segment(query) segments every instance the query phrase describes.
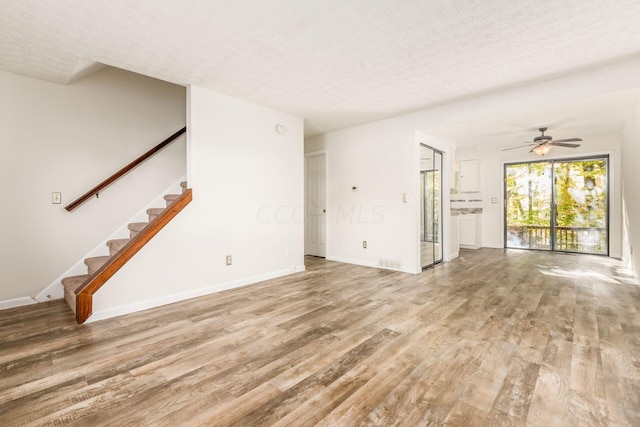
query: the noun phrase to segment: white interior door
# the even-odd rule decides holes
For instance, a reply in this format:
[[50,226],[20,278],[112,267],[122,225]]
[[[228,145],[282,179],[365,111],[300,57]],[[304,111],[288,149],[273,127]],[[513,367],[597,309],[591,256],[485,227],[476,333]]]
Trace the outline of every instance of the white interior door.
[[305,156],[305,253],[309,255],[325,257],[326,252],[325,241],[326,189],[326,155],[322,153]]

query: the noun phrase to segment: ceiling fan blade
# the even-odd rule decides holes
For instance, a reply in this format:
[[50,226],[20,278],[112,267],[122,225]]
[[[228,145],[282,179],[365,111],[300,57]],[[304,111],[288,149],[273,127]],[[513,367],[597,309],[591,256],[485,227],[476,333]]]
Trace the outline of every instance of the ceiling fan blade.
[[553,141],[549,143],[551,145],[574,148],[580,147],[580,144],[574,144],[561,142],[555,141]]
[[580,138],[571,138],[567,139],[555,140],[553,141],[554,143],[559,142],[579,142],[584,141]]
[[[522,148],[525,146],[514,146],[516,147],[505,148],[507,149],[502,149],[502,151],[506,151],[516,149]],[[526,143],[530,146],[533,145],[538,145],[536,144]]]

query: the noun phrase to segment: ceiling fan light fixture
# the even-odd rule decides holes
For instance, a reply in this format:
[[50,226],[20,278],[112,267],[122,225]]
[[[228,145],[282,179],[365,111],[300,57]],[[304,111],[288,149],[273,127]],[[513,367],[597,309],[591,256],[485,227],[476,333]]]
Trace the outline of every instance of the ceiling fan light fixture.
[[541,156],[548,154],[551,151],[552,147],[551,145],[544,143],[546,144],[541,144],[533,148],[532,151]]

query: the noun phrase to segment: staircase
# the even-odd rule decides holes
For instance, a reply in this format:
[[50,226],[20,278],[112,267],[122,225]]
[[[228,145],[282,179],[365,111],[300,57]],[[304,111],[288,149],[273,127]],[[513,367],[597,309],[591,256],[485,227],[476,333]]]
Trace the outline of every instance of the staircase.
[[87,267],[87,274],[67,277],[61,280],[64,290],[64,298],[76,315],[77,323],[83,323],[91,313],[92,294],[96,291],[143,246],[191,200],[191,190],[187,188],[187,182],[181,182],[182,194],[169,194],[164,196],[166,208],[151,208],[146,211],[150,222],[137,222],[128,224],[129,238],[111,240],[106,243],[109,255],[87,258],[83,261]]

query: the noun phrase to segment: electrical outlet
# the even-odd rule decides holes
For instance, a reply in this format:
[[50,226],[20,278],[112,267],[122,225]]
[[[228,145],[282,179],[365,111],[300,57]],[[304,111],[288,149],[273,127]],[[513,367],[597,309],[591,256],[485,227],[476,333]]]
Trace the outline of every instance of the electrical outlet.
[[365,250],[367,247],[367,241],[365,241],[367,240],[363,241],[362,245]]
[[61,193],[59,192],[53,192],[52,195],[52,204],[60,204],[61,202]]
[[288,248],[285,252],[285,256],[288,257],[290,256],[290,251]]
[[226,265],[228,266],[232,265],[232,255],[227,255],[226,258]]

